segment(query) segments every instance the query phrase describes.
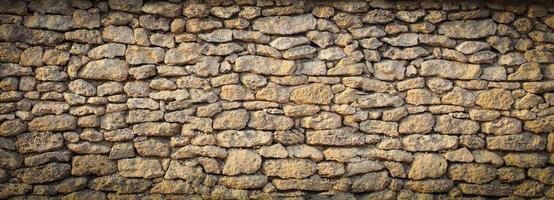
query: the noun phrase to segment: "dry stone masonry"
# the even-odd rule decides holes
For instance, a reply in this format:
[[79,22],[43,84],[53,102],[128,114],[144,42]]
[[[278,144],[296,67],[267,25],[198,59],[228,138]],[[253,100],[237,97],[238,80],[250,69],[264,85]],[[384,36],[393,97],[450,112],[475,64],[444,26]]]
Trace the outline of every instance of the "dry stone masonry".
[[196,0],[0,0],[0,199],[110,199],[345,199],[554,199],[554,3],[547,1],[462,1],[432,0],[415,1],[217,0],[204,1]]

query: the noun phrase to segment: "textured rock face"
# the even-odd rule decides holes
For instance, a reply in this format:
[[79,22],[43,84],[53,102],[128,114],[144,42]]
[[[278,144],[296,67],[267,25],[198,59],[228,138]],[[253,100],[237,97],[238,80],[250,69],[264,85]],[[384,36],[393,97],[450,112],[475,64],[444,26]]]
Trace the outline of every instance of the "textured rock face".
[[353,199],[554,199],[554,10],[548,1],[481,1],[293,0],[182,1],[178,0],[0,0],[0,199]]

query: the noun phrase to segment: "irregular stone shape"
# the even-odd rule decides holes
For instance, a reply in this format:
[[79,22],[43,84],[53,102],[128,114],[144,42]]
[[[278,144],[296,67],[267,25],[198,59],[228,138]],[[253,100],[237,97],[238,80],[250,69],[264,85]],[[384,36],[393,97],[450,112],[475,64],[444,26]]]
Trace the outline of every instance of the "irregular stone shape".
[[102,38],[109,42],[121,43],[130,44],[135,44],[135,38],[133,34],[133,30],[126,26],[114,26],[110,25],[110,26],[105,27],[102,32]]
[[244,109],[236,109],[238,110],[234,110],[224,111],[216,115],[213,121],[213,128],[216,129],[232,129],[239,130],[245,127],[246,127],[249,117],[248,112]]
[[474,183],[481,184],[490,182],[496,178],[496,169],[492,166],[484,164],[475,164],[453,164],[449,166],[448,170],[448,174],[451,179],[459,181],[461,180],[470,183]]
[[391,10],[379,9],[373,9],[368,12],[362,17],[362,21],[366,23],[373,24],[385,24],[394,20],[395,17],[394,12],[390,11]]
[[134,145],[135,149],[136,149],[138,154],[144,156],[168,157],[171,151],[170,147],[167,141],[166,141],[159,139],[147,139],[147,140],[135,142]]
[[437,178],[443,175],[447,170],[447,162],[442,156],[435,154],[430,154],[427,153],[423,154],[416,154],[411,166],[408,176],[410,179],[419,180],[427,178]]
[[548,159],[546,155],[537,153],[509,153],[503,157],[504,160],[506,165],[510,166],[514,166],[522,168],[531,168],[542,167],[546,164],[547,160]]
[[8,150],[0,149],[0,167],[8,169],[17,169],[21,167],[23,161],[23,157],[17,153]]
[[289,90],[282,86],[272,83],[268,83],[266,87],[263,88],[256,93],[256,99],[275,102],[281,103],[285,103],[289,101],[290,95],[290,94]]
[[528,176],[545,184],[549,184],[550,185],[554,183],[554,167],[547,167],[545,168],[530,168],[528,171]]
[[423,76],[438,76],[443,78],[468,80],[471,79],[477,79],[481,73],[480,66],[475,64],[467,64],[458,62],[443,60],[438,60],[434,59],[432,60],[428,60],[421,63],[421,69],[420,74]]
[[90,182],[89,188],[93,190],[109,192],[115,192],[119,194],[123,194],[142,193],[147,191],[151,187],[152,183],[150,180],[144,179],[132,179],[124,178],[120,176],[116,175],[112,175],[110,176],[106,176],[95,178]]
[[410,135],[402,138],[402,143],[406,151],[435,151],[447,149],[455,149],[458,145],[458,140],[456,136],[440,135],[425,135],[416,134]]
[[85,79],[100,80],[104,80],[123,81],[127,79],[129,69],[128,64],[124,61],[117,59],[103,59],[101,60],[97,60],[89,62],[84,66],[81,69],[78,74],[78,76]]
[[342,79],[345,86],[350,87],[356,89],[362,89],[366,91],[383,92],[389,92],[394,90],[393,85],[389,83],[373,79],[366,78],[362,77],[346,77]]
[[458,119],[451,117],[453,116],[447,115],[443,115],[437,117],[435,122],[434,131],[446,134],[475,134],[480,128],[478,123],[470,120]]
[[412,89],[408,91],[406,95],[406,102],[410,104],[419,105],[426,105],[439,104],[440,102],[439,96],[432,91],[428,89]]
[[221,87],[220,95],[221,99],[232,101],[243,100],[252,100],[255,98],[253,93],[248,89],[247,88],[242,86],[243,85],[225,85]]
[[198,146],[188,145],[182,148],[181,148],[173,153],[171,156],[174,159],[179,159],[196,157],[200,156],[218,158],[224,158],[227,156],[227,152],[225,149],[215,146]]
[[552,52],[537,50],[528,50],[530,51],[526,51],[524,55],[525,59],[531,62],[538,63],[550,63],[554,62],[554,54],[550,53]]
[[281,178],[305,178],[312,175],[316,173],[317,169],[316,170],[316,165],[313,161],[306,159],[273,159],[271,160],[265,160],[262,167],[262,172],[267,176],[277,176]]
[[73,152],[81,154],[102,154],[110,152],[110,146],[106,145],[107,144],[96,143],[92,143],[84,141],[77,143],[73,143],[67,144],[68,149],[69,149]]
[[333,96],[330,86],[325,84],[315,83],[307,86],[302,87],[295,89],[291,92],[290,100],[294,102],[300,104],[329,104]]
[[501,89],[491,89],[487,91],[480,94],[476,97],[476,104],[486,109],[495,109],[506,110],[510,109],[514,101],[512,95],[509,90]]
[[304,37],[279,37],[270,42],[269,45],[279,50],[285,50],[298,46],[311,43],[310,42],[310,40],[308,38]]
[[72,32],[68,32],[64,33],[66,40],[84,43],[91,44],[102,44],[103,40],[100,32],[96,30],[88,30],[80,29],[82,30],[70,31]]
[[136,110],[130,110],[129,113],[126,118],[126,123],[134,124],[135,123],[148,122],[157,121],[163,119],[164,112],[160,111],[152,111],[145,109],[138,109]]
[[316,19],[310,14],[304,14],[306,15],[289,16],[267,17],[257,19],[253,21],[252,26],[253,29],[261,32],[267,34],[274,34],[287,35],[299,33],[304,32],[315,29],[316,23]]
[[63,200],[74,199],[81,199],[79,198],[88,199],[106,199],[106,195],[102,192],[92,190],[88,190],[86,189],[84,190],[76,191],[66,195],[62,198]]
[[194,180],[203,177],[203,173],[202,168],[199,163],[198,160],[185,160],[187,161],[172,160],[170,163],[168,168],[164,177],[164,179],[171,179],[180,178],[186,180]]
[[[2,183],[4,184],[0,184],[0,198],[8,199],[8,198],[13,196],[24,195],[29,193],[33,190],[33,186],[28,184],[20,183]],[[15,1],[18,2],[20,1]]]
[[333,181],[328,179],[316,178],[310,178],[306,179],[273,179],[272,182],[278,190],[295,190],[316,191],[327,191],[333,188],[333,187],[336,183]]
[[349,163],[346,166],[346,175],[349,176],[353,175],[366,173],[368,172],[377,171],[381,170],[385,168],[385,166],[382,162],[367,160],[369,161],[364,161]]
[[279,115],[275,115],[269,114],[264,111],[258,111],[254,112],[250,112],[250,120],[248,124],[248,128],[249,127],[260,130],[287,130],[291,128],[294,124],[293,119],[289,117]]
[[228,176],[222,177],[218,179],[218,183],[227,187],[239,189],[255,189],[262,188],[268,183],[268,179],[266,176],[260,175],[243,175],[241,176]]
[[522,81],[533,81],[541,80],[543,76],[541,72],[541,68],[539,64],[537,63],[525,63],[521,65],[520,65],[515,72],[509,75],[508,75],[507,79],[509,80]]
[[125,56],[127,63],[132,65],[143,64],[155,64],[160,62],[164,60],[164,53],[165,53],[163,49],[159,47],[147,47],[133,46],[129,46],[125,52]]
[[391,181],[391,179],[386,171],[381,171],[383,172],[373,172],[365,174],[353,180],[352,185],[352,192],[364,192],[379,191],[383,190],[388,186]]
[[117,10],[133,12],[140,12],[141,8],[142,4],[143,6],[143,1],[141,0],[132,0],[128,1],[124,0],[109,0],[108,3],[110,9]]
[[456,46],[455,49],[460,52],[467,55],[472,54],[478,52],[482,50],[485,50],[490,48],[490,46],[489,44],[485,42],[473,41],[465,41]]
[[19,169],[14,172],[16,177],[20,179],[25,183],[36,184],[45,183],[63,179],[70,176],[70,168],[71,168],[69,164],[55,163],[50,163],[45,165],[34,167]]
[[223,167],[223,174],[228,175],[251,174],[256,172],[260,168],[262,161],[261,156],[257,152],[249,150],[244,150],[233,150],[229,151],[227,158]]
[[243,131],[229,130],[219,132],[215,137],[217,141],[218,146],[225,147],[251,147],[271,144],[273,135],[272,132],[247,130]]
[[133,129],[134,133],[138,135],[155,136],[171,136],[175,135],[180,132],[180,127],[179,125],[175,123],[157,122],[149,122],[145,123],[142,123],[133,125]]
[[18,152],[26,154],[27,153],[39,153],[57,149],[61,148],[63,145],[63,138],[62,134],[58,133],[56,134],[48,132],[29,132],[17,135],[17,138],[15,142],[15,145],[18,151]]
[[36,69],[36,76],[37,80],[46,81],[62,81],[68,78],[68,74],[60,70],[61,69],[56,66],[46,66],[44,67],[40,67]]
[[328,47],[330,48],[323,49],[319,51],[317,58],[321,59],[322,60],[338,60],[343,58],[347,56],[346,55],[343,50],[342,48],[336,47]]
[[520,120],[514,118],[506,117],[502,117],[493,121],[487,122],[482,123],[481,127],[481,131],[485,133],[491,133],[497,135],[507,135],[520,133],[522,129],[522,124]]
[[[51,114],[59,115],[68,110],[70,106],[67,103],[63,102],[58,102],[40,101],[42,102],[37,102],[33,107],[31,113],[37,116]],[[70,87],[72,86],[70,82]]]
[[301,126],[305,128],[316,129],[330,129],[339,128],[342,124],[342,120],[341,116],[335,113],[329,112],[321,112],[321,113],[311,116],[303,117],[301,120]]
[[453,21],[445,22],[439,25],[438,29],[438,33],[454,38],[469,39],[476,39],[485,37],[496,34],[497,26],[491,18],[486,20],[475,20]]
[[21,119],[16,119],[14,120],[8,120],[1,123],[0,128],[0,136],[4,137],[15,136],[28,130],[26,122],[25,124]]
[[201,34],[198,35],[198,37],[207,42],[215,42],[217,43],[228,42],[232,40],[233,31],[228,29],[218,29],[209,33]]
[[177,48],[173,48],[168,50],[165,54],[164,63],[169,64],[193,64],[199,61],[201,57],[201,51],[202,49],[199,44],[195,43],[181,43]]
[[71,156],[71,152],[66,150],[61,151],[47,152],[40,154],[32,156],[26,157],[24,161],[25,165],[28,166],[36,166],[51,162],[67,162],[70,160]]
[[150,193],[159,194],[192,194],[194,193],[194,189],[192,188],[191,184],[184,181],[178,180],[164,180],[160,182],[155,184],[150,191]]
[[382,134],[390,136],[398,136],[398,123],[394,122],[389,122],[374,120],[370,120],[362,122],[359,125],[361,131],[371,134],[377,133],[378,134]]
[[267,75],[275,75],[280,76],[289,75],[293,74],[296,68],[294,61],[276,59],[274,58],[258,56],[242,56],[237,58],[234,65],[233,70],[236,72],[250,72],[258,74]]
[[410,180],[406,182],[404,186],[408,189],[418,192],[425,193],[438,193],[447,192],[451,190],[453,186],[454,185],[452,180],[448,179],[429,179],[427,180],[420,180],[418,181],[414,180]]
[[511,195],[514,187],[508,184],[503,184],[497,181],[493,181],[493,182],[486,184],[476,184],[460,183],[458,186],[460,189],[464,194],[473,195],[482,195],[498,197],[507,196]]
[[554,115],[549,115],[547,116],[538,118],[534,120],[526,121],[524,125],[525,130],[531,131],[535,133],[541,133],[552,132],[554,129]]
[[[12,14],[17,15],[23,15],[27,14],[27,9],[26,4],[27,3],[14,0],[4,0],[6,1],[2,1],[0,5],[1,9],[0,8],[0,13]],[[10,186],[4,185],[8,187]]]
[[71,16],[57,15],[40,15],[36,13],[36,14],[28,16],[26,16],[23,24],[27,27],[30,28],[43,28],[51,30],[60,31],[66,31],[70,29]]
[[136,177],[149,179],[163,176],[165,174],[159,161],[155,159],[137,158],[133,158],[129,159],[124,159],[118,160],[117,164],[117,168],[120,175],[124,177]]
[[180,5],[167,2],[153,2],[151,3],[146,3],[142,6],[141,10],[146,13],[153,14],[157,14],[162,15],[168,17],[177,17],[182,14],[181,10],[181,6]]
[[345,128],[340,129],[325,130],[313,131],[306,131],[306,143],[312,145],[325,145],[340,146],[359,145],[363,145],[365,142],[365,135],[357,132],[353,132]]
[[309,158],[316,161],[320,161],[324,158],[320,150],[314,147],[302,144],[298,145],[288,146],[286,150],[288,152],[288,156],[291,158]]
[[76,10],[73,14],[72,25],[72,27],[78,28],[82,28],[93,29],[100,27],[100,14],[98,13],[89,12],[84,10]]
[[475,95],[469,91],[465,89],[463,89],[459,87],[455,87],[452,90],[444,95],[441,100],[443,103],[462,106],[469,107],[474,105],[475,101]]
[[256,31],[235,30],[234,30],[233,31],[233,36],[235,39],[247,42],[252,42],[256,43],[267,44],[270,42],[271,38],[268,36],[260,32]]
[[31,131],[58,131],[73,130],[77,127],[76,119],[74,116],[66,114],[61,114],[63,115],[48,115],[41,117],[34,118],[31,122],[28,123],[28,129]]
[[410,60],[429,55],[429,53],[425,48],[421,47],[408,47],[410,48],[401,49],[403,50],[396,48],[391,48],[383,53],[383,56],[389,58],[397,60],[398,59],[406,60]]
[[400,121],[399,126],[398,132],[404,134],[423,134],[428,133],[432,130],[435,123],[435,120],[432,114],[428,113],[426,113],[422,114],[410,115],[404,118]]
[[19,76],[32,75],[32,71],[33,71],[31,67],[23,67],[17,64],[9,63],[0,63],[0,77],[5,78],[3,77],[14,76]]
[[260,148],[259,150],[258,148],[258,152],[262,157],[269,158],[286,158],[288,155],[288,153],[286,149],[280,144],[278,143],[273,145]]
[[[32,55],[30,59],[29,57],[30,57],[29,53],[35,51],[40,50],[42,49],[32,48],[28,48],[31,50],[22,55],[22,51],[18,49],[16,45],[11,43],[6,43],[2,42],[4,43],[0,43],[0,61],[2,62],[9,63],[7,62],[15,63],[19,63],[22,65],[28,66],[34,64],[35,60],[32,60]],[[21,57],[22,57],[21,62],[19,62],[20,58]],[[38,52],[38,53],[42,54],[42,51]]]
[[527,82],[523,83],[523,89],[528,92],[531,93],[537,94],[538,93],[542,93],[550,91],[554,91],[554,81],[544,81],[540,82]]
[[99,176],[103,176],[113,174],[117,172],[116,163],[108,158],[107,156],[97,155],[85,155],[83,156],[78,156],[74,157],[72,161],[71,174],[75,176],[94,175]]
[[314,53],[318,50],[316,48],[309,45],[302,45],[304,46],[295,47],[287,50],[282,54],[283,58],[292,60],[293,59],[312,58],[313,58]]
[[404,33],[392,38],[385,37],[381,40],[391,45],[392,46],[396,46],[405,47],[414,46],[418,44],[418,34],[414,33]]
[[538,135],[533,134],[529,133],[521,133],[523,134],[509,135],[499,136],[487,137],[487,149],[494,150],[519,151],[535,151],[544,150],[546,145],[546,139]]

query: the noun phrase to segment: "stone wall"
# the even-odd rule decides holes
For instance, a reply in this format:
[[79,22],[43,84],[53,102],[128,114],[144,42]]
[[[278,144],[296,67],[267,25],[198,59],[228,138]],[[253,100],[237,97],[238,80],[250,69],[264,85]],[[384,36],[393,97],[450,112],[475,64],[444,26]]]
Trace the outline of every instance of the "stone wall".
[[554,199],[554,5],[539,3],[516,4],[499,1],[368,1],[226,0],[201,2],[129,0],[0,0],[0,199],[403,199],[450,199],[469,198]]

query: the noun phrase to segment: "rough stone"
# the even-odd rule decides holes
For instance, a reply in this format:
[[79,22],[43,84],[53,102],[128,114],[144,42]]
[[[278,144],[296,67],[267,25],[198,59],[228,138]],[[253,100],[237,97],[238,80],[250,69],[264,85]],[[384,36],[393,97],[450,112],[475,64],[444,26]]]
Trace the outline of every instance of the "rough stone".
[[78,76],[85,79],[100,80],[106,80],[121,81],[125,80],[128,76],[129,67],[127,63],[121,60],[117,59],[103,59],[101,60],[91,61],[84,66],[79,72]]
[[415,157],[408,174],[408,177],[415,180],[420,180],[426,178],[437,178],[443,175],[447,170],[447,161],[443,157],[436,154],[417,154]]
[[287,16],[273,17],[268,17],[262,18],[255,20],[252,24],[252,28],[266,34],[281,34],[286,35],[298,33],[307,31],[315,29],[316,19],[311,15],[300,15],[292,17]]
[[73,158],[71,169],[71,174],[75,176],[93,175],[102,176],[113,174],[117,172],[117,166],[115,162],[111,160],[106,156],[96,155],[85,155],[83,156],[77,156]]
[[260,155],[254,151],[248,150],[233,150],[229,152],[223,168],[223,174],[228,175],[251,174],[257,171],[260,167],[262,163],[262,160]]
[[220,132],[215,136],[218,144],[223,147],[251,147],[270,144],[272,140],[272,132],[260,131],[246,130],[244,131],[228,130]]
[[291,61],[277,59],[273,58],[258,56],[242,56],[237,58],[236,62],[234,66],[233,70],[237,72],[249,72],[266,75],[291,75],[296,68],[295,63]]
[[250,120],[248,124],[248,128],[249,127],[260,130],[287,130],[291,128],[294,124],[292,118],[287,117],[285,116],[275,115],[269,114],[263,111],[256,111],[250,113]]
[[120,175],[124,177],[136,177],[149,179],[163,176],[165,172],[162,169],[162,167],[158,160],[153,159],[137,158],[132,158],[130,159],[123,159],[117,161],[117,168]]
[[480,75],[481,71],[479,65],[471,64],[466,64],[458,62],[449,61],[443,60],[430,60],[424,61],[421,65],[421,72],[420,72],[422,76],[438,76],[443,78],[456,79],[475,79]]
[[352,186],[352,191],[355,192],[363,192],[380,191],[384,189],[388,186],[391,181],[391,179],[386,171],[382,171],[384,172],[372,172],[365,174],[354,180],[353,179]]
[[456,136],[438,135],[425,135],[416,134],[410,135],[402,138],[402,143],[407,151],[435,151],[447,149],[455,149],[458,145],[458,140]]
[[70,175],[70,165],[61,163],[50,163],[48,164],[34,167],[19,169],[14,172],[17,177],[21,179],[25,183],[34,184],[51,182],[63,179]]
[[274,160],[270,160],[264,161],[262,168],[263,173],[268,176],[277,176],[281,178],[305,178],[317,172],[316,165],[313,161],[305,159],[276,159]]
[[486,37],[495,34],[497,29],[497,25],[493,22],[495,21],[488,19],[490,20],[478,20],[480,21],[474,20],[457,21],[445,22],[438,26],[438,33],[443,34],[449,37],[457,38],[470,39],[474,39]]

